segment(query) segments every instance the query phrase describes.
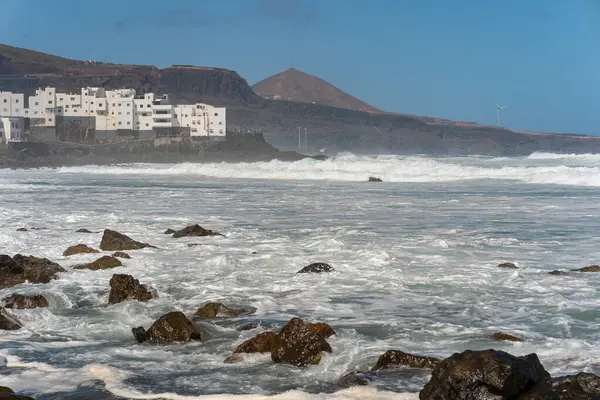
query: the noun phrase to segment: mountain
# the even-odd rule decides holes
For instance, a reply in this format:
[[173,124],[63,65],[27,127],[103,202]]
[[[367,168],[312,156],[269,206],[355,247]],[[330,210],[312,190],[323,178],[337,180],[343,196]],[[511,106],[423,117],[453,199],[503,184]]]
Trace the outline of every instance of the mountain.
[[272,76],[261,81],[252,86],[254,92],[265,99],[276,100],[284,100],[298,102],[310,103],[372,113],[381,113],[381,110],[362,101],[346,93],[329,83],[319,78],[291,67],[290,69]]

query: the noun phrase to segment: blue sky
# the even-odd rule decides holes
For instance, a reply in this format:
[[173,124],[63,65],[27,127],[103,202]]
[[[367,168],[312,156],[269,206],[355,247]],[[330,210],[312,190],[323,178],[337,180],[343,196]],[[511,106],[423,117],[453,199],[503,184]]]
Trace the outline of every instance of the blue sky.
[[222,67],[237,71],[251,84],[291,66],[321,77],[353,95],[385,110],[492,124],[496,122],[494,100],[509,107],[502,115],[503,125],[517,129],[600,134],[600,1],[592,0],[292,0],[182,0],[175,1],[139,0],[0,0],[0,9],[7,24],[0,26],[0,42],[74,58],[166,66],[172,64],[191,64]]

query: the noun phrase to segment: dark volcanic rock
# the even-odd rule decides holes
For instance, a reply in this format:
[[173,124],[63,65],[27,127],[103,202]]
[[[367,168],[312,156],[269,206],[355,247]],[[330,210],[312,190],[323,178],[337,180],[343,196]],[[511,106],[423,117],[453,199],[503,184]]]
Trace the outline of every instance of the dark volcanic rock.
[[579,272],[600,272],[600,265],[591,265],[593,266],[589,266],[577,269],[572,269],[572,271]]
[[242,343],[235,349],[234,354],[243,353],[264,353],[271,352],[276,344],[277,338],[277,334],[270,332],[263,332],[252,338],[247,340]]
[[33,398],[25,396],[18,395],[11,389],[7,387],[1,386],[0,387],[0,400],[34,400]]
[[354,386],[364,386],[368,385],[370,380],[368,375],[360,372],[354,372],[347,374],[340,378],[337,383],[338,386],[346,388]]
[[78,229],[76,232],[79,233],[94,233],[89,230],[84,228],[83,228]]
[[382,179],[375,177],[369,177],[368,182],[383,182]]
[[492,339],[499,341],[500,341],[524,342],[522,341],[524,340],[516,336],[502,332],[497,332],[492,335]]
[[491,400],[514,399],[530,390],[539,383],[551,378],[534,353],[521,357],[516,357],[504,352],[495,350],[473,351],[468,350],[462,353],[457,353],[439,363],[433,370],[431,379],[424,387],[419,396],[420,400],[442,400],[446,399],[483,400]]
[[558,270],[554,270],[548,273],[551,275],[567,275],[567,272]]
[[129,259],[132,257],[127,254],[127,253],[118,251],[112,254],[113,257],[120,258]]
[[198,320],[214,318],[219,318],[236,317],[244,314],[248,314],[250,312],[244,309],[238,309],[230,308],[226,306],[221,303],[215,302],[211,302],[201,307],[196,311],[192,317],[193,322]]
[[27,281],[31,283],[48,283],[49,281],[58,277],[57,273],[66,271],[61,266],[44,258],[39,258],[31,256],[25,256],[18,254],[11,258],[6,255],[0,255],[0,289],[23,283]]
[[174,234],[176,231],[172,229],[168,228],[170,229],[168,229],[163,233],[166,234]]
[[192,237],[215,236],[225,236],[215,231],[205,229],[197,224],[189,226],[173,233],[172,237],[174,238],[189,237],[194,236]]
[[0,330],[16,330],[21,329],[22,325],[12,314],[8,313],[4,307],[0,307]]
[[390,350],[380,356],[376,364],[371,371],[376,371],[394,368],[401,366],[406,366],[414,368],[427,368],[432,369],[440,363],[440,359],[432,357],[419,356],[407,353],[397,350]]
[[498,265],[499,268],[510,269],[518,269],[518,268],[514,263],[506,262]]
[[335,270],[329,265],[325,263],[313,263],[303,268],[299,271],[296,273],[316,273],[331,272]]
[[260,325],[257,323],[248,323],[237,327],[236,330],[241,331],[245,331],[254,329],[258,327]]
[[110,256],[104,256],[91,263],[78,265],[74,266],[73,269],[79,269],[100,270],[109,269],[118,267],[122,265],[121,261],[114,257]]
[[48,300],[44,296],[39,294],[35,295],[30,295],[15,294],[3,299],[6,308],[19,309],[42,308],[49,307]]
[[20,232],[26,232],[29,230],[25,228],[18,228],[17,231]]
[[313,332],[318,334],[325,339],[330,337],[331,336],[336,334],[334,330],[328,324],[324,323],[308,323],[306,326],[309,330]]
[[518,398],[518,400],[600,400],[600,377],[589,373],[580,373],[573,376],[558,377],[552,380],[547,380],[537,385],[530,391]]
[[306,366],[310,364],[319,364],[323,351],[332,352],[331,348],[327,341],[320,335],[309,330],[302,319],[298,318],[293,318],[285,325],[277,336],[276,342],[271,354],[272,360],[277,363],[284,363],[299,366]]
[[108,302],[110,304],[114,304],[129,300],[135,300],[144,302],[149,300],[153,297],[145,285],[140,284],[139,280],[134,278],[130,275],[122,274],[115,274],[110,280],[110,285],[111,289]]
[[84,253],[99,253],[99,251],[88,246],[84,244],[80,244],[72,246],[71,246],[66,249],[63,253],[63,256],[70,256],[75,254]]
[[202,340],[201,334],[188,318],[182,313],[177,311],[171,312],[162,316],[152,324],[152,325],[147,331],[140,327],[131,329],[135,337],[138,342],[148,341],[156,343],[186,342],[192,340]]
[[136,241],[125,235],[113,230],[105,229],[101,242],[100,247],[103,251],[117,251],[132,250],[141,249],[149,247],[156,248],[149,244]]

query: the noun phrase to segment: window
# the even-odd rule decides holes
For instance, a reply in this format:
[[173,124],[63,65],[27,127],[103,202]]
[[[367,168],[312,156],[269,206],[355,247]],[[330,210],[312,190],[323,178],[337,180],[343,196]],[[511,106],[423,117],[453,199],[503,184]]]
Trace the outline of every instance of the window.
[[223,125],[223,122],[221,121],[220,120],[219,125]]
[[127,103],[127,107],[131,106],[130,105],[130,103]]
[[118,115],[121,115],[122,113],[123,112],[118,112]]
[[111,105],[114,107],[117,105],[114,103]]
[[7,99],[4,99],[3,102],[6,103],[7,103]]
[[65,105],[65,108],[69,108],[69,105]]
[[185,114],[186,119],[188,116],[188,114]]
[[127,124],[128,125],[132,124],[128,121]]
[[47,122],[52,122],[52,118],[48,118]]
[[115,115],[114,110],[113,112],[112,110],[111,115]]
[[61,96],[61,98],[59,98],[59,101],[63,101],[64,100]]
[[25,114],[29,114],[29,111],[27,110],[25,110]]
[[7,112],[9,110],[6,108],[4,108],[4,112]]
[[16,99],[15,102],[17,105],[19,103],[19,99]]
[[36,106],[40,105],[39,104],[36,100],[35,105]]
[[75,108],[74,107],[73,112],[77,112],[78,110],[79,109]]
[[38,111],[34,111],[34,114],[37,115],[38,113]]
[[149,123],[144,124],[146,125],[147,128],[149,125]]
[[71,101],[75,101],[75,97],[71,97],[70,99]]
[[92,105],[95,103],[92,101],[89,103]]
[[111,124],[114,126],[112,127],[115,127],[115,123]]
[[52,100],[48,100],[48,104],[52,104],[54,102]]
[[119,125],[122,125],[122,122],[118,122]]
[[214,116],[218,116],[218,113],[214,113]]
[[130,115],[130,112],[127,112],[127,115]]
[[145,106],[142,104],[140,104],[140,108],[143,108]]

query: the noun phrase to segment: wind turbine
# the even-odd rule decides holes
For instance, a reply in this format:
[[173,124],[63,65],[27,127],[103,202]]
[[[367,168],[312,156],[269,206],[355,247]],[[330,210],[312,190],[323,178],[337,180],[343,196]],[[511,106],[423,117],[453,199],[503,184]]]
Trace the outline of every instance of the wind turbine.
[[500,111],[509,107],[505,106],[502,106],[498,105],[494,100],[494,104],[496,105],[497,109],[497,126],[500,127]]

